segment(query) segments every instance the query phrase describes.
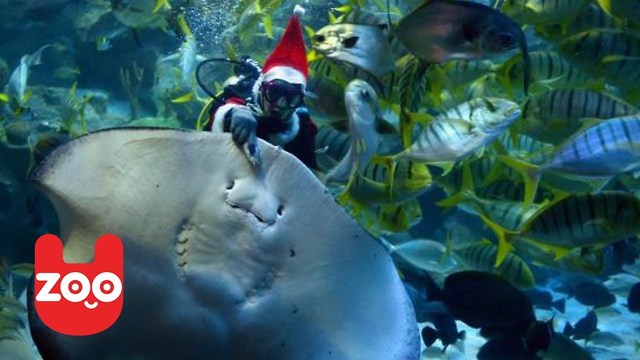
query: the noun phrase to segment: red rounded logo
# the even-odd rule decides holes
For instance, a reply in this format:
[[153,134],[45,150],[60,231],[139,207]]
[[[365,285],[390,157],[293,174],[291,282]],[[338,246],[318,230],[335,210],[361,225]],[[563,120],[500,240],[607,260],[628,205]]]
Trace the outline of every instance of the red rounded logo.
[[49,233],[38,238],[35,247],[35,264],[34,268],[35,280],[35,307],[38,315],[45,325],[55,331],[66,335],[79,336],[91,335],[104,331],[114,324],[120,315],[123,304],[123,267],[123,243],[117,236],[110,234],[103,235],[96,241],[94,261],[90,263],[65,263],[63,259],[63,242],[56,236]]

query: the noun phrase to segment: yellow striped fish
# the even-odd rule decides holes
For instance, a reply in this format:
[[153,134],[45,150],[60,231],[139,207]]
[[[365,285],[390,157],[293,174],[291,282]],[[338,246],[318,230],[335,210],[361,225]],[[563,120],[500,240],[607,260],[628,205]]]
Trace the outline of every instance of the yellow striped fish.
[[534,215],[541,205],[533,204],[526,209],[522,201],[515,201],[486,199],[478,197],[474,192],[464,190],[456,194],[437,203],[439,206],[448,207],[457,206],[462,210],[475,215],[480,215],[490,220],[503,228],[512,231],[518,231],[528,219]]
[[518,133],[514,135],[505,132],[499,139],[501,144],[509,155],[517,158],[526,159],[531,162],[536,163],[541,159],[545,159],[545,155],[549,153],[554,147],[552,144],[546,143],[525,135]]
[[510,157],[499,156],[499,158],[521,173],[525,182],[525,203],[530,203],[541,175],[542,182],[553,188],[574,193],[596,191],[600,190],[615,176],[627,173],[637,176],[640,169],[640,116],[636,115],[622,117],[604,120],[583,128],[553,151],[539,167]]
[[512,230],[516,230],[520,229],[527,219],[529,218],[539,209],[540,205],[536,204],[531,205],[525,210],[524,205],[522,201],[511,201],[483,199],[478,197],[467,197],[462,201],[460,209],[470,209],[472,214],[482,215],[490,219],[499,225],[506,229]]
[[556,144],[560,143],[576,132],[583,124],[582,119],[604,119],[634,114],[638,112],[635,107],[620,99],[604,93],[586,90],[553,90],[531,96],[522,105],[522,119],[516,122],[516,126],[521,133],[543,142]]
[[447,111],[428,123],[422,130],[410,147],[395,156],[399,159],[407,159],[432,163],[438,163],[455,161],[466,156],[488,144],[500,136],[513,121],[520,116],[521,112],[517,104],[509,100],[498,98],[477,98]]
[[399,233],[407,231],[411,227],[422,221],[422,211],[419,202],[415,197],[411,199],[400,203],[383,204],[379,204],[374,207],[374,211],[376,215],[376,219],[375,226],[371,229],[380,233]]
[[448,82],[445,87],[452,90],[475,81],[483,77],[494,73],[498,67],[490,60],[452,60],[443,64],[432,66],[428,71],[429,76],[434,82],[434,79],[438,79],[438,76],[434,76],[432,73],[440,70],[446,78],[444,81]]
[[[481,187],[475,190],[476,195],[480,198],[490,200],[513,202],[521,202],[525,195],[525,190],[521,183],[514,183],[514,181],[506,180],[497,180],[484,187]],[[543,191],[538,191],[534,199],[534,203],[540,203],[550,197],[548,193]]]
[[457,192],[445,199],[438,202],[437,206],[448,207],[458,206],[462,210],[472,214],[477,214],[489,219],[503,228],[513,231],[519,230],[524,222],[526,222],[542,205],[535,204],[526,206],[522,201],[487,199],[481,198],[476,194],[470,165],[466,162],[462,166],[462,185]]
[[546,251],[552,252],[557,260],[565,257],[572,249],[585,248],[601,249],[610,244],[640,231],[640,200],[631,194],[624,192],[605,191],[591,194],[579,194],[566,197],[562,197],[540,208],[522,227],[520,231],[511,231],[500,226],[483,215],[482,219],[495,231],[499,241],[496,265],[501,264],[512,248],[516,240],[526,241]]
[[[603,87],[602,81],[598,78],[579,70],[561,57],[557,52],[549,51],[535,51],[530,53],[531,63],[531,93],[538,93],[546,90],[587,88],[591,89]],[[498,72],[501,83],[510,91],[514,84],[522,84],[524,73],[524,65],[519,54],[515,54],[513,58],[504,63]]]
[[465,171],[465,166],[468,166],[470,177],[476,185],[472,187],[475,191],[494,182],[503,180],[512,184],[520,179],[520,175],[516,171],[511,168],[506,166],[493,156],[483,156],[478,159],[468,159],[464,162],[455,166],[448,172],[434,179],[435,184],[442,188],[450,196],[461,190],[464,184]]
[[568,23],[588,6],[591,0],[506,0],[503,4],[502,11],[511,18],[521,23],[532,25],[555,24],[564,24]]
[[523,259],[512,253],[508,254],[503,263],[496,267],[494,266],[497,253],[497,247],[488,240],[484,239],[482,241],[464,246],[464,247],[452,249],[452,252],[460,263],[475,270],[490,272],[495,274],[509,281],[515,286],[525,289],[535,286],[535,278],[529,267]]
[[565,271],[582,273],[594,276],[601,275],[604,270],[606,265],[604,251],[606,249],[597,249],[599,250],[580,248],[574,249],[570,251],[561,259],[556,259],[555,255],[530,243],[523,241],[518,241],[514,244],[516,252],[529,259],[538,265],[542,265]]
[[632,20],[637,22],[640,18],[640,5],[637,1],[629,0],[597,0],[597,2],[605,12],[610,15],[620,19],[625,19]]
[[581,33],[568,38],[559,44],[559,51],[568,61],[581,70],[592,75],[604,77],[607,82],[626,89],[640,89],[640,38],[632,32],[614,29],[599,29]]
[[430,173],[426,164],[421,163],[408,160],[400,160],[394,165],[395,171],[392,179],[390,176],[390,170],[393,160],[387,157],[374,156],[369,163],[361,172],[357,174],[348,190],[349,197],[361,204],[365,205],[370,204],[393,203],[402,202],[418,196],[428,190],[432,182],[432,178]]
[[574,35],[582,32],[597,29],[613,29],[620,28],[627,24],[622,24],[607,14],[596,4],[590,4],[588,8],[577,16],[569,25],[566,29],[564,36]]

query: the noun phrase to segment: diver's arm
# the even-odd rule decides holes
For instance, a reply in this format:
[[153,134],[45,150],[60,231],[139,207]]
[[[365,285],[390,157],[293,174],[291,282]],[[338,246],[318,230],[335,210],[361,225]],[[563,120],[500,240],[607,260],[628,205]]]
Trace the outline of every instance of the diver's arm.
[[231,98],[226,101],[226,103],[218,108],[215,113],[213,119],[213,123],[211,129],[212,132],[229,132],[229,120],[224,119],[229,119],[233,109],[236,108],[247,108],[243,99],[237,98]]

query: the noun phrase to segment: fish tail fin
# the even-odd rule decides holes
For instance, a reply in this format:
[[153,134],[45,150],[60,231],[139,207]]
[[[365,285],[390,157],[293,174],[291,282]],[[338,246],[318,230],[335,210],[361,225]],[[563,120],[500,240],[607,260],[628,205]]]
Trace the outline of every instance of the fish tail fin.
[[266,13],[263,17],[262,21],[267,38],[272,39],[273,39],[273,19],[271,15]]
[[561,298],[563,299],[557,300],[552,302],[552,307],[559,311],[559,312],[564,314],[565,310],[566,302],[565,298]]
[[437,206],[442,207],[447,209],[452,208],[456,206],[464,201],[468,199],[468,195],[463,191],[459,191],[451,196],[437,202],[436,203]]
[[19,99],[19,103],[22,104],[26,104],[32,96],[33,95],[33,91],[34,90],[30,89],[23,94],[22,98]]
[[380,243],[385,247],[390,254],[394,253],[396,250],[395,251],[395,246],[387,240],[384,236],[381,236],[377,238]]
[[207,124],[209,120],[209,115],[211,108],[217,100],[216,98],[211,98],[205,105],[201,110],[197,118],[196,123],[195,129],[198,131],[203,131],[205,124]]
[[455,88],[449,76],[448,76],[444,67],[439,65],[432,65],[427,75],[429,81],[429,85],[431,90],[433,104],[437,108],[442,106],[442,95],[443,91],[447,91],[451,93],[455,93]]
[[[354,216],[360,216],[367,208],[367,207],[355,199],[350,194],[345,188],[336,198],[336,200],[340,205],[344,207],[348,207],[350,213]],[[369,223],[369,228],[371,225]]]
[[347,194],[355,182],[356,177],[359,176],[360,172],[358,170],[357,165],[353,167],[349,175],[349,178],[345,187],[343,193]]
[[169,0],[156,0],[156,4],[152,12],[155,14],[156,13],[162,9],[164,8],[167,9],[171,9],[171,4],[170,6]]
[[197,100],[197,96],[194,91],[192,91],[185,94],[170,100],[172,103],[181,104],[190,102],[195,101]]
[[451,196],[437,202],[436,204],[441,207],[450,208],[456,206],[460,203],[466,200],[472,199],[476,197],[474,189],[474,185],[469,163],[468,161],[464,161],[462,165],[462,187],[458,192]]
[[535,198],[540,179],[539,167],[521,160],[510,157],[512,156],[499,155],[498,159],[521,174],[522,175],[525,188],[524,202],[523,207],[524,211],[528,210],[533,203]]
[[425,326],[421,331],[422,339],[426,347],[431,347],[439,337],[438,331],[434,329],[429,326]]
[[406,110],[402,109],[400,115],[400,130],[403,147],[406,149],[411,145],[412,141],[412,134],[413,124],[411,118],[409,114]]
[[185,15],[184,11],[177,16],[177,20],[178,28],[180,31],[180,35],[181,37],[186,39],[188,37],[193,35],[191,30],[189,26],[186,21]]
[[385,230],[395,232],[395,233],[407,231],[409,227],[410,227],[420,220],[422,216],[419,205],[416,199],[413,199],[408,202],[398,203],[381,204],[377,205],[377,223]]
[[397,167],[397,160],[391,158],[387,164],[388,168],[389,178],[389,199],[392,200],[393,198],[393,191],[395,182],[395,178]]
[[395,179],[397,168],[398,160],[402,159],[404,151],[393,155],[379,156],[375,156],[375,161],[385,168],[387,171],[388,177],[387,182],[389,197],[389,201],[393,202]]
[[562,332],[562,335],[569,337],[570,337],[574,334],[575,330],[573,326],[568,322],[567,322]]
[[496,260],[494,265],[497,269],[504,261],[513,248],[513,241],[515,240],[515,236],[519,233],[507,229],[492,221],[492,220],[481,214],[480,216],[484,223],[489,226],[496,236],[498,240],[498,246]]
[[504,88],[506,92],[509,97],[513,97],[514,93],[513,86],[511,82],[511,76],[515,65],[522,60],[522,54],[518,53],[513,56],[499,67],[495,72],[499,84]]
[[597,2],[604,12],[606,12],[609,16],[613,16],[611,12],[612,11],[612,7],[611,0],[596,0]]

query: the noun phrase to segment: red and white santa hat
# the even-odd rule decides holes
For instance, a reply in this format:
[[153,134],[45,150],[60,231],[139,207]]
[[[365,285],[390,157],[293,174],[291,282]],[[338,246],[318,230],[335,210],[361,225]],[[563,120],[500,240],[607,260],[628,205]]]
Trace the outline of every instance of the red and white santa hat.
[[269,81],[275,79],[279,79],[296,84],[300,84],[305,87],[308,76],[308,66],[305,46],[300,19],[305,10],[301,6],[296,5],[285,30],[279,42],[273,51],[266,60],[262,69],[262,77],[261,81]]

